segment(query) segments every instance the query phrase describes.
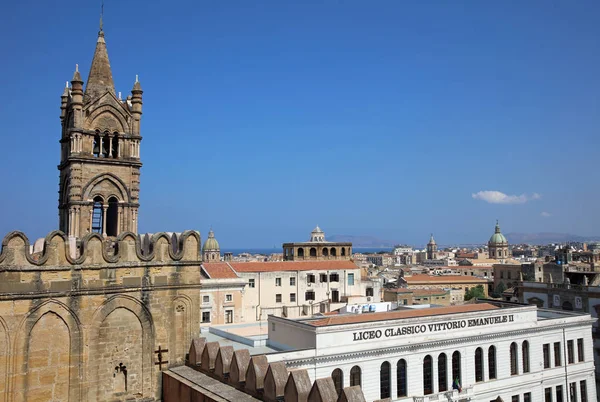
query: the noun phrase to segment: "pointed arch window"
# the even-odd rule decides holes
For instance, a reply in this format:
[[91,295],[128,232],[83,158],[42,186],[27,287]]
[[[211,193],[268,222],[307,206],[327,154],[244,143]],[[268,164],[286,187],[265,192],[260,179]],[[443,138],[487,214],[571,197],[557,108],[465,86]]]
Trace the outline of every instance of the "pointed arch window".
[[353,366],[350,372],[350,386],[361,386],[361,370],[359,366]]
[[332,377],[334,384],[338,397],[340,396],[344,387],[343,386],[343,373],[341,369],[337,368],[332,373]]
[[529,345],[528,341],[524,341],[522,344],[522,355],[523,373],[529,373],[530,369],[529,358]]
[[106,232],[108,236],[118,236],[118,201],[115,197],[111,197],[108,201],[108,207],[106,213]]
[[518,370],[517,349],[517,345],[514,341],[510,346],[510,361],[511,375],[516,375],[518,374]]
[[390,371],[391,367],[389,362],[386,361],[381,364],[380,369],[380,399],[390,398]]
[[433,363],[431,355],[427,355],[423,360],[423,387],[424,395],[428,395],[433,393]]
[[438,357],[438,392],[448,391],[447,380],[447,357],[445,353],[441,353]]
[[477,348],[475,352],[475,378],[476,382],[482,382],[484,377],[483,372],[483,352],[482,348]]
[[91,221],[92,232],[102,234],[103,226],[103,199],[98,196],[94,198],[93,202],[92,217]]
[[488,352],[488,363],[489,375],[489,379],[496,379],[496,349],[493,345],[489,347]]
[[407,396],[407,367],[405,359],[400,359],[397,363],[397,397],[403,397]]

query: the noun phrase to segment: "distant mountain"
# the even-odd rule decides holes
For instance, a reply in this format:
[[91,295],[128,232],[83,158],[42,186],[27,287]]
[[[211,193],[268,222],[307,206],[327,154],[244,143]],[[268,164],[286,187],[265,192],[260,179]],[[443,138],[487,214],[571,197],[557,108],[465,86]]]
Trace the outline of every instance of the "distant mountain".
[[380,239],[376,237],[372,236],[364,236],[342,235],[332,235],[327,237],[326,241],[339,242],[351,242],[354,248],[390,248],[397,244],[392,241]]
[[596,241],[600,240],[600,236],[584,236],[562,233],[542,232],[544,233],[509,233],[505,235],[510,244],[519,244],[523,243],[541,245],[552,243],[579,242],[583,242]]

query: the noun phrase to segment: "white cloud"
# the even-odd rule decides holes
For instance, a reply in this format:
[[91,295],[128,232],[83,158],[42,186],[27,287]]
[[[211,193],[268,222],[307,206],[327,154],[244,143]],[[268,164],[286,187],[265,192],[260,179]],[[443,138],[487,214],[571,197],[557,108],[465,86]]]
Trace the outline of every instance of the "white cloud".
[[525,194],[517,195],[508,195],[499,191],[481,191],[472,194],[472,198],[484,201],[489,203],[496,204],[522,204],[532,200],[537,200],[541,198],[541,195],[537,193],[533,193],[531,196]]
[[541,216],[547,218],[547,217],[551,217],[552,215],[551,213],[543,211],[542,213],[541,211]]

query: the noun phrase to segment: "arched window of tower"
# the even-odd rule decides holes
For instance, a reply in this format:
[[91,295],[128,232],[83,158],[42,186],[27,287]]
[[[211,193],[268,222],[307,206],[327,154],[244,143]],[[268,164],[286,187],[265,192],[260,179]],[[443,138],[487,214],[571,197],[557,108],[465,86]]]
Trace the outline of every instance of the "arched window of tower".
[[103,206],[103,201],[102,197],[98,196],[93,199],[93,207],[91,223],[91,228],[92,233],[97,233],[102,234],[102,227],[103,211],[102,204]]
[[106,214],[106,234],[109,236],[118,236],[118,201],[115,197],[111,197],[108,201],[108,208]]
[[92,153],[94,157],[99,157],[100,155],[101,138],[99,133],[100,132],[96,131],[96,135],[94,136],[93,147]]

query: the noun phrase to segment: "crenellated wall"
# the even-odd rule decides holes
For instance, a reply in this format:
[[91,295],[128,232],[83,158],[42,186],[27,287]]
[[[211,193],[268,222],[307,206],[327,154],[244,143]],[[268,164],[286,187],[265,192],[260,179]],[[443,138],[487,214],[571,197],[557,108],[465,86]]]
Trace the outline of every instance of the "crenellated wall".
[[91,233],[77,242],[56,230],[32,246],[23,232],[12,232],[3,238],[0,254],[0,401],[95,400],[160,400],[160,370],[183,364],[190,342],[199,334],[201,239],[197,231],[188,231],[180,234],[158,233],[146,237],[124,232],[113,241]]
[[332,377],[320,378],[312,383],[306,369],[289,371],[284,361],[268,362],[266,355],[250,355],[247,349],[233,350],[232,346],[221,346],[216,342],[206,342],[206,338],[198,338],[191,341],[187,367],[175,367],[163,373],[163,402],[190,402],[198,400],[213,401],[224,401],[228,400],[249,401],[260,400],[270,402],[282,401],[299,402],[315,401],[330,402],[366,402],[359,385],[336,390]]

